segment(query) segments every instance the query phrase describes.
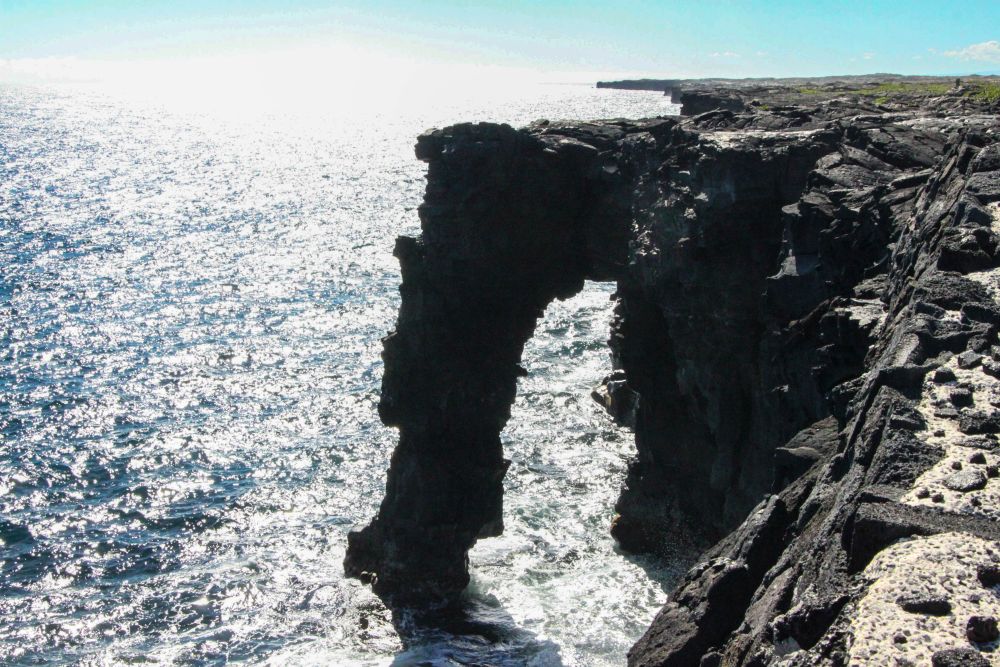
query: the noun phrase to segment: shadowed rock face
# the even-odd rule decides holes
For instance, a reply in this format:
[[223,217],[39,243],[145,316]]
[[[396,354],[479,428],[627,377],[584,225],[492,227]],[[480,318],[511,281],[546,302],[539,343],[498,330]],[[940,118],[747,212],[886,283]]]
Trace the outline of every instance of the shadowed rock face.
[[[782,208],[804,188],[808,167],[835,144],[837,132],[795,133],[724,144],[683,129],[673,120],[535,126],[523,131],[495,125],[458,126],[422,136],[416,153],[429,163],[427,195],[420,211],[424,230],[420,239],[399,238],[395,252],[403,267],[402,304],[396,331],[385,339],[385,366],[380,417],[401,431],[383,504],[373,525],[350,537],[347,571],[374,580],[376,590],[402,602],[453,596],[468,584],[466,553],[476,540],[502,531],[502,479],[507,467],[498,436],[510,415],[522,349],[549,301],[574,295],[586,280],[616,280],[620,289],[611,343],[616,363],[639,396],[635,427],[640,456],[633,466],[613,531],[625,547],[638,552],[671,547],[665,536],[685,516],[701,527],[685,540],[713,539],[744,516],[771,484],[771,466],[742,465],[763,452],[765,457],[798,426],[757,422],[755,407],[761,403],[757,356],[767,324],[761,318],[766,277],[773,271],[782,244]],[[677,483],[697,479],[699,492],[674,493]],[[761,429],[766,440],[749,446],[750,430]],[[811,421],[824,411],[818,403],[806,410]]]
[[880,115],[832,101],[804,111],[715,111],[688,119],[536,124],[522,130],[489,124],[455,126],[420,136],[416,155],[430,164],[420,238],[398,238],[395,253],[402,265],[402,303],[396,330],[385,339],[381,418],[400,432],[379,514],[366,529],[350,534],[345,568],[396,605],[452,599],[469,583],[467,553],[476,540],[502,532],[502,482],[507,466],[498,437],[510,415],[523,347],[548,303],[577,293],[586,279],[618,283],[610,344],[617,373],[604,396],[625,397],[637,447],[611,530],[625,550],[665,552],[683,542],[703,545],[726,535],[687,576],[628,659],[638,665],[763,664],[801,652],[800,664],[842,664],[849,622],[844,615],[864,593],[863,571],[872,557],[898,537],[961,530],[992,540],[989,520],[973,517],[953,518],[896,502],[944,454],[917,435],[928,419],[918,410],[923,377],[961,351],[990,352],[1000,318],[987,289],[961,272],[989,270],[998,263],[994,204],[1000,197],[993,116],[927,117],[920,110]]
[[398,601],[425,601],[458,594],[468,584],[467,552],[478,538],[499,535],[502,530],[502,480],[510,461],[504,460],[499,435],[510,415],[522,351],[546,305],[555,298],[567,298],[580,290],[586,277],[607,278],[611,267],[624,263],[624,238],[614,238],[603,207],[608,187],[600,178],[597,147],[564,137],[550,139],[498,125],[459,126],[421,137],[416,153],[430,164],[426,197],[420,211],[424,232],[420,239],[400,238],[394,251],[402,266],[402,304],[395,332],[384,340],[385,371],[379,413],[385,424],[400,428],[400,441],[392,459],[385,497],[376,520],[362,532],[351,534],[346,569],[349,574],[374,578],[375,590]]
[[[988,479],[996,453],[975,455],[978,445],[992,452],[998,444],[965,437],[961,429],[980,416],[997,413],[969,405],[958,411],[950,400],[928,401],[932,384],[975,383],[975,395],[988,391],[990,406],[1000,405],[995,378],[975,368],[974,357],[998,355],[996,305],[999,258],[995,250],[1000,217],[982,215],[1000,200],[1000,185],[979,189],[1000,147],[996,117],[965,117],[946,120],[857,119],[844,129],[849,142],[818,161],[798,202],[784,209],[785,232],[780,271],[768,279],[766,299],[771,317],[792,319],[784,329],[772,328],[764,347],[778,354],[796,341],[813,347],[811,371],[834,418],[812,425],[776,451],[778,495],[766,498],[744,523],[708,551],[674,591],[646,634],[629,653],[629,665],[838,665],[925,664],[924,657],[962,650],[984,659],[966,636],[965,617],[935,627],[920,619],[934,613],[881,608],[879,598],[899,596],[885,587],[904,584],[937,599],[968,605],[967,596],[938,578],[939,568],[924,565],[934,559],[961,562],[959,580],[975,581],[977,569],[997,567],[1000,531]],[[914,564],[898,575],[870,565],[876,555],[905,538]],[[957,545],[984,545],[975,557],[960,551],[942,557],[940,545],[926,537],[941,534]],[[807,384],[801,381],[783,396],[795,406],[794,396]],[[832,330],[841,330],[840,347],[827,348]],[[959,487],[953,480],[963,474],[977,483]],[[786,486],[796,466],[808,472]],[[985,583],[983,593],[968,599],[994,600]],[[784,368],[797,369],[786,355]]]

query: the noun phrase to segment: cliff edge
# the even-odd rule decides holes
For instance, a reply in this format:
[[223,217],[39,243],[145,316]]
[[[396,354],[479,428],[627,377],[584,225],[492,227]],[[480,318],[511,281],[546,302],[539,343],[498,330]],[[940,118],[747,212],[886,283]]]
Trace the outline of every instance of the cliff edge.
[[1000,305],[1000,132],[997,101],[956,89],[881,101],[862,95],[826,96],[812,104],[726,104],[692,117],[586,123],[541,121],[521,130],[495,124],[459,125],[421,135],[416,155],[429,164],[420,238],[398,238],[402,302],[396,330],[385,339],[380,417],[400,433],[380,511],[368,527],[349,536],[346,572],[366,580],[393,605],[454,599],[469,582],[467,553],[476,540],[502,532],[502,480],[507,468],[499,438],[515,394],[521,353],[547,303],[578,293],[585,280],[615,281],[618,292],[610,343],[616,371],[595,394],[616,418],[634,429],[637,449],[610,530],[626,550],[670,553],[679,543],[710,546],[627,657],[630,665],[990,664],[1000,615],[1000,478],[997,434],[1000,430]]

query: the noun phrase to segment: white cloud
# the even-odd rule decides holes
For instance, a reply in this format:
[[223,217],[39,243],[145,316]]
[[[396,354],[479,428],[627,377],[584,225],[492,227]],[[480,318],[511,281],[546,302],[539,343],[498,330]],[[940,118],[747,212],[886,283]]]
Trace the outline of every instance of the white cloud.
[[945,51],[942,53],[946,56],[960,59],[966,61],[973,61],[995,63],[1000,63],[1000,41],[994,40],[984,42],[970,45],[960,49]]
[[709,53],[710,57],[717,58],[723,57],[726,58],[735,58],[740,57],[738,53],[731,51],[724,51],[722,52],[715,52]]
[[876,54],[873,52],[865,52],[862,57],[866,60],[870,60],[874,58]]

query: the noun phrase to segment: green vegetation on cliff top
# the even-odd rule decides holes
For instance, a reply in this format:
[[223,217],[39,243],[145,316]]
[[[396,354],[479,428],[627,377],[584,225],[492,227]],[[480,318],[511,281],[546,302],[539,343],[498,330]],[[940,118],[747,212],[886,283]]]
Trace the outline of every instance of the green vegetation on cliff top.
[[952,85],[948,83],[916,82],[886,82],[878,84],[861,86],[855,89],[833,89],[813,87],[798,88],[798,93],[806,95],[839,94],[846,93],[885,98],[898,94],[906,94],[941,95],[952,89]]
[[1000,101],[1000,83],[987,83],[979,86],[972,94],[976,99],[989,103],[994,103]]
[[[815,96],[832,96],[850,94],[872,97],[877,104],[885,104],[900,95],[943,95],[956,89],[951,83],[941,82],[884,82],[877,84],[865,84],[855,88],[801,87],[796,90],[800,95]],[[965,81],[964,84],[967,88],[963,95],[990,104],[1000,102],[1000,83],[992,81],[982,83]],[[962,84],[961,80],[956,82]]]

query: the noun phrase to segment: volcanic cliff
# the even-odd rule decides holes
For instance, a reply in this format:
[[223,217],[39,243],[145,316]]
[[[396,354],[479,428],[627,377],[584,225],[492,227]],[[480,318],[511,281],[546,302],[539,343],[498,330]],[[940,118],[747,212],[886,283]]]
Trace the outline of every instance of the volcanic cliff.
[[755,92],[701,89],[697,103],[717,107],[701,115],[634,121],[538,122],[526,128],[467,123],[421,135],[416,151],[429,166],[420,238],[398,238],[395,251],[402,268],[402,303],[396,329],[385,341],[380,418],[400,431],[381,508],[369,527],[351,534],[345,567],[395,605],[453,599],[469,582],[467,553],[476,540],[502,532],[502,481],[508,465],[499,440],[515,395],[522,350],[548,303],[576,294],[586,280],[615,281],[617,303],[609,341],[616,370],[595,393],[615,418],[634,429],[637,449],[610,529],[625,550],[663,552],[682,542],[713,545],[682,581],[628,657],[629,665],[928,664],[980,664],[997,645],[996,618],[1000,617],[1000,409],[1000,305],[1000,130],[995,99],[959,89],[917,89],[886,99],[836,90],[772,104]]

